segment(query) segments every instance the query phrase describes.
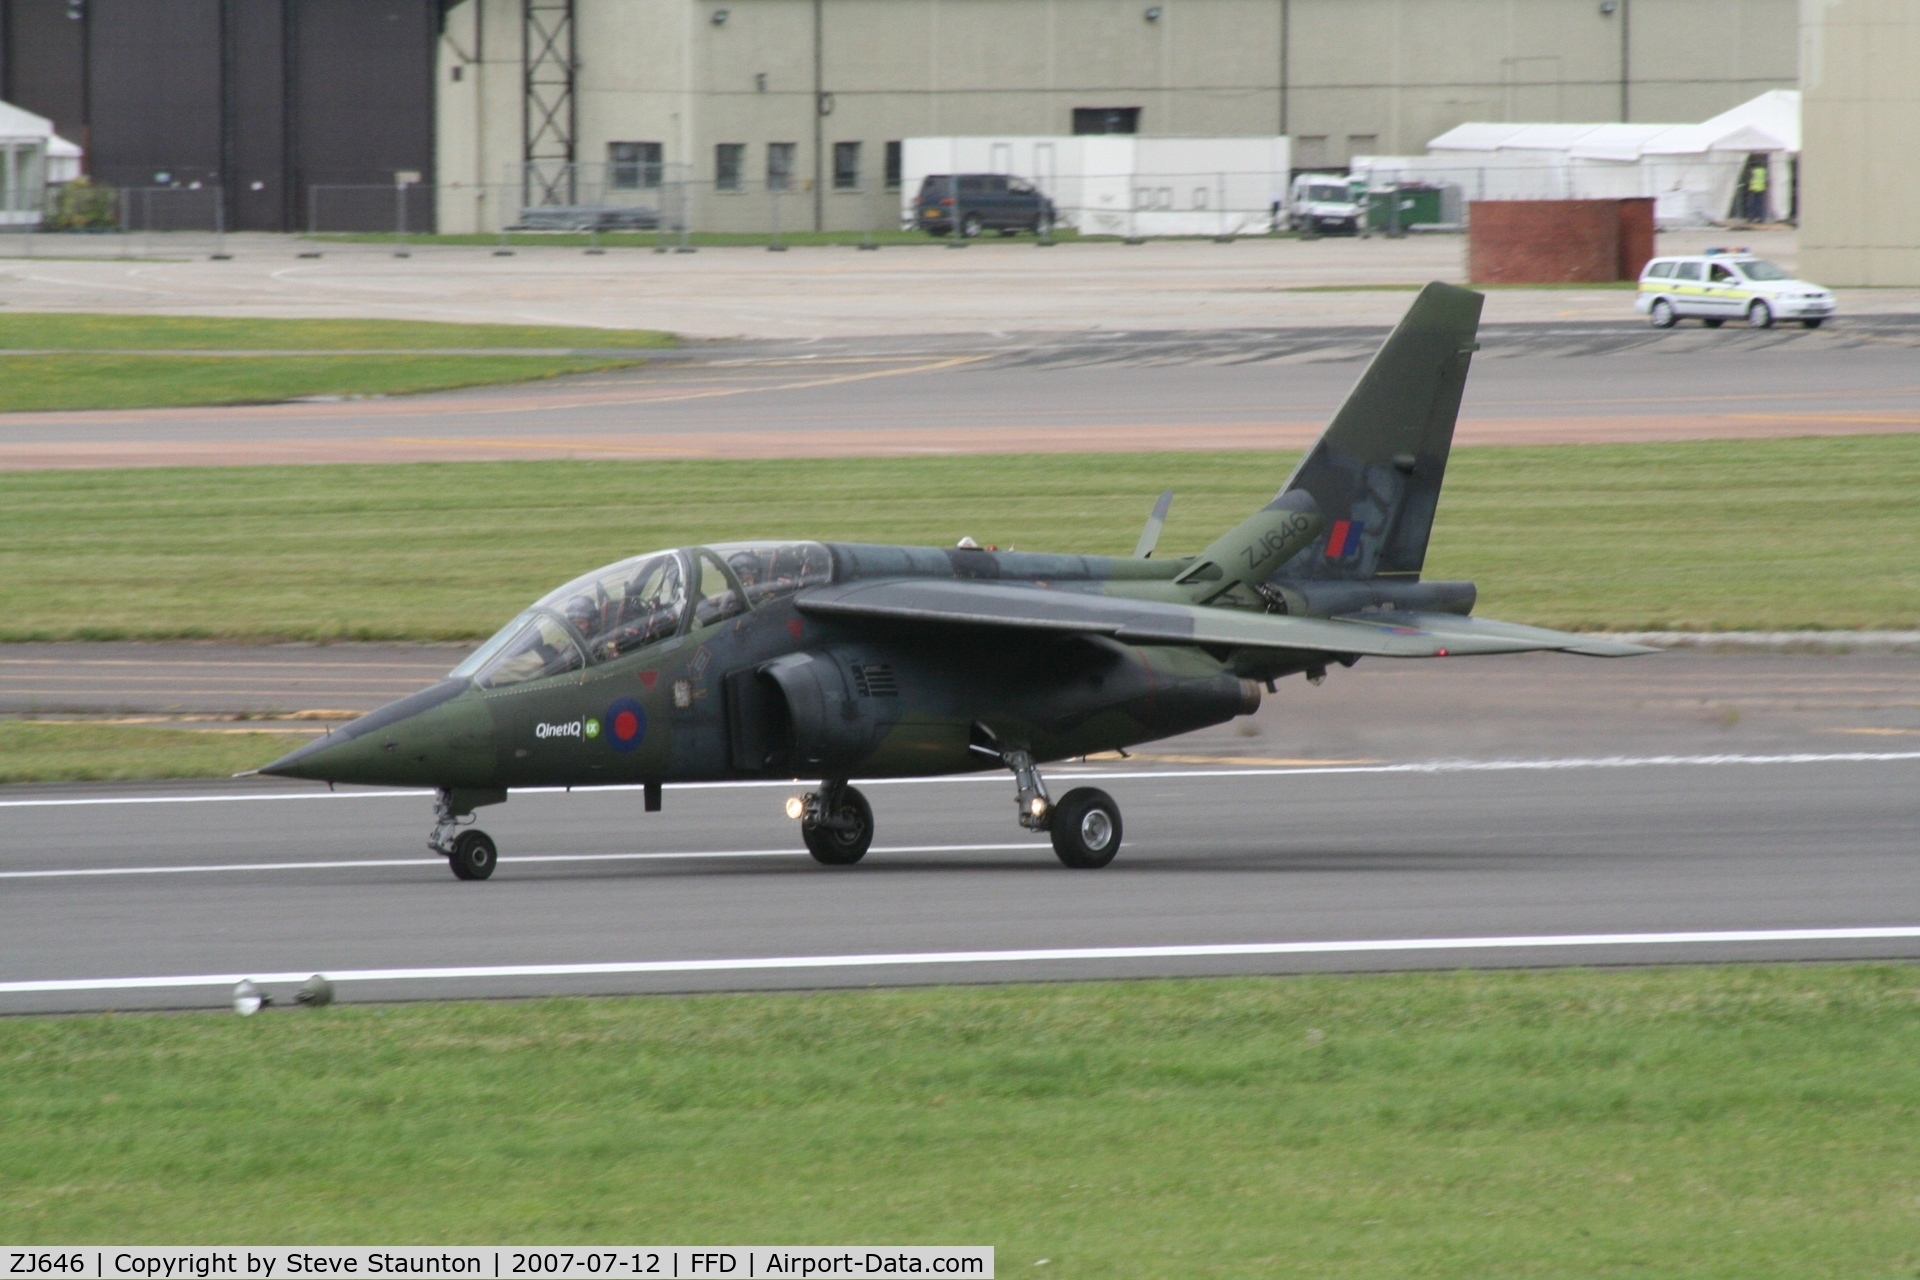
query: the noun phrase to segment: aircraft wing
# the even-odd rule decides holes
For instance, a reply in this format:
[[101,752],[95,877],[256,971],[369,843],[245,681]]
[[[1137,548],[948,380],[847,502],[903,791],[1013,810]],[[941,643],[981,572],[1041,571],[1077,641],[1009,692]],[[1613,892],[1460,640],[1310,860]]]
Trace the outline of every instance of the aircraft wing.
[[1386,657],[1418,657],[1516,652],[1545,649],[1598,652],[1593,646],[1611,644],[1582,636],[1441,614],[1323,619],[1132,599],[1083,592],[989,582],[914,578],[863,580],[810,589],[795,598],[799,610],[815,616],[1106,635],[1123,642],[1236,646]]

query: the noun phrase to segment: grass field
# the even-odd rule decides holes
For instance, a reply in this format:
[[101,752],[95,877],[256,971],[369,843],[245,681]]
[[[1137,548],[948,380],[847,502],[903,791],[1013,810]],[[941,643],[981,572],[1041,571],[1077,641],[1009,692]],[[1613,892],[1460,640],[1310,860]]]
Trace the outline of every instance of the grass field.
[[0,1020],[0,1239],[29,1242],[626,1242],[650,1240],[993,1244],[1001,1276],[1374,1277],[1912,1277],[1920,1259],[1920,968],[1770,967],[1216,980],[823,994],[335,1008],[319,1011]]
[[[13,473],[0,476],[0,640],[224,637],[262,639],[472,639],[489,634],[527,602],[576,573],[645,549],[727,538],[795,536],[950,544],[964,534],[1002,546],[1126,554],[1158,490],[1177,490],[1164,553],[1194,550],[1268,499],[1291,465],[1291,454],[1167,454],[681,462],[539,462]],[[1920,628],[1920,529],[1911,497],[1920,487],[1920,435],[1797,440],[1469,449],[1455,454],[1427,566],[1428,576],[1476,579],[1486,615],[1584,629]]]
[[223,777],[254,768],[311,740],[311,735],[268,731],[190,730],[152,726],[91,722],[54,723],[0,719],[0,783],[136,780]]
[[[529,380],[623,366],[621,358],[556,355],[552,351],[576,348],[642,350],[671,345],[671,336],[650,331],[344,320],[269,320],[76,314],[0,314],[0,350],[35,353],[0,356],[0,412],[155,407],[272,401],[304,396],[397,394]],[[387,349],[435,351],[432,355],[380,354]],[[463,348],[493,348],[484,354],[442,354]],[[529,348],[528,354],[500,354],[506,348]]]

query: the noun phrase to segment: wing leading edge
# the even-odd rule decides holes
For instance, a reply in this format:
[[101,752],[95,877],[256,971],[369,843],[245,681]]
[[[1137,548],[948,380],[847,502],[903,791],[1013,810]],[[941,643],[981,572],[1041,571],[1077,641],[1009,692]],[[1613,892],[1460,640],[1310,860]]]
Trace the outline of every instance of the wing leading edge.
[[1323,619],[1151,601],[1040,587],[930,579],[877,579],[813,588],[795,598],[800,611],[821,617],[1007,628],[1060,633],[1102,634],[1127,643],[1213,645],[1387,657],[1420,657],[1558,650],[1601,656],[1627,656],[1652,650],[1586,636],[1448,614],[1409,614]]

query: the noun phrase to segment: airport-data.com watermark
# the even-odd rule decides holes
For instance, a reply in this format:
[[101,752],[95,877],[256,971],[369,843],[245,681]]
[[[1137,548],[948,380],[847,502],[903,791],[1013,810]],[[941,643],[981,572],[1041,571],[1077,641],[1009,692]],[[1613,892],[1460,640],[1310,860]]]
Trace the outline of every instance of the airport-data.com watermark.
[[89,1246],[0,1248],[0,1280],[268,1280],[381,1277],[472,1278],[479,1280],[807,1280],[823,1277],[960,1277],[989,1280],[994,1276],[994,1249],[989,1246],[394,1246],[316,1246],[312,1247],[192,1246]]

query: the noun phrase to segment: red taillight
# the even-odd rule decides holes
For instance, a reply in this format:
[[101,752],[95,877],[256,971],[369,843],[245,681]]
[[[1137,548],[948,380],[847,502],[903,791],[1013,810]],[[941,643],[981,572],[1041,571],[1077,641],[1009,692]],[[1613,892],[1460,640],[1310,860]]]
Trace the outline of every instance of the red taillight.
[[942,206],[951,205],[955,202],[952,197],[944,197],[939,202]]

